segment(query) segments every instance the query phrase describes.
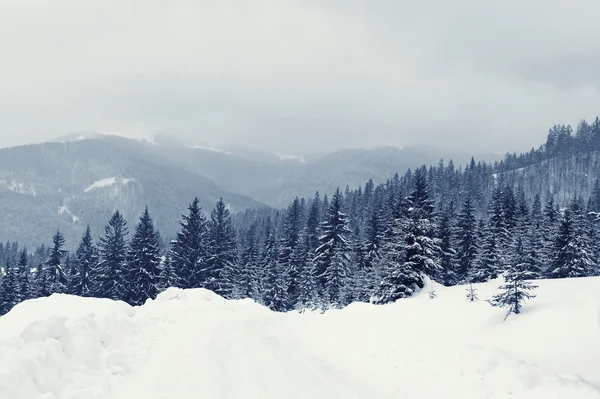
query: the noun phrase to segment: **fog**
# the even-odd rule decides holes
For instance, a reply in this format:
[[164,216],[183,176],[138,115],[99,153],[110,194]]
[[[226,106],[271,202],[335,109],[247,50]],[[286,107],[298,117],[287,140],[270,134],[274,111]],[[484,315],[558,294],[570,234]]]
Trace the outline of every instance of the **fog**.
[[0,146],[44,141],[79,131],[93,131],[131,136],[172,135],[193,144],[220,146],[235,144],[288,153],[332,150],[347,147],[424,144],[453,149],[496,152],[523,151],[542,142],[549,127],[556,123],[577,124],[581,118],[592,119],[600,112],[600,24],[596,21],[600,6],[596,1],[514,0],[491,2],[468,0],[444,1],[364,0],[252,0],[163,0],[53,0],[3,0],[0,7]]

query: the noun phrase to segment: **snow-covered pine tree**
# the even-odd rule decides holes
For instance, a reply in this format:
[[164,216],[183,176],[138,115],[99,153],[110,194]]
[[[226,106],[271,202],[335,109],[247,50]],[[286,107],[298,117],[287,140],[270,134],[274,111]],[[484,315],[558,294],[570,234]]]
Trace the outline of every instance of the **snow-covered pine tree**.
[[292,204],[288,207],[286,216],[284,221],[284,225],[279,252],[279,262],[285,273],[287,278],[287,284],[288,296],[291,306],[295,306],[298,295],[298,291],[299,277],[302,272],[303,262],[303,256],[301,249],[302,212],[299,199],[296,197]]
[[455,213],[454,209],[454,205],[451,200],[447,207],[441,211],[441,215],[439,219],[438,234],[440,249],[440,263],[441,271],[433,278],[446,286],[452,286],[457,284],[459,280],[457,272],[457,252],[455,248],[455,238],[454,233],[456,230],[454,224]]
[[160,291],[164,291],[168,288],[177,286],[177,276],[174,269],[170,251],[161,259]]
[[592,256],[592,252],[587,243],[584,237],[577,233],[577,228],[573,220],[571,210],[565,210],[557,233],[555,237],[554,244],[553,260],[547,274],[547,277],[554,278],[581,277],[588,276],[592,270],[597,266]]
[[66,293],[67,291],[68,281],[67,274],[63,260],[67,253],[64,249],[65,240],[61,232],[57,231],[52,238],[53,242],[53,246],[50,252],[50,255],[46,263],[46,273],[51,293]]
[[28,253],[26,248],[23,248],[20,253],[19,260],[17,266],[18,275],[17,279],[16,300],[17,302],[21,302],[32,298],[32,290],[30,278],[31,273],[29,265]]
[[155,228],[147,207],[146,207],[136,227],[129,246],[127,267],[126,271],[128,286],[126,294],[125,301],[132,305],[137,306],[142,305],[149,299],[154,299],[160,291],[160,250],[159,235]]
[[[535,277],[532,273],[527,270],[528,266],[525,262],[510,267],[505,273],[504,278],[506,283],[498,288],[504,291],[492,297],[488,302],[495,307],[508,307],[509,309],[506,317],[512,313],[520,314],[523,304],[526,300],[535,298],[537,296],[528,292],[538,287],[527,281]],[[523,252],[522,256],[526,255]]]
[[263,301],[264,305],[272,310],[282,312],[289,309],[289,302],[287,296],[287,289],[283,271],[279,263],[279,253],[275,231],[269,216],[267,222],[265,236],[266,236],[261,257],[261,268],[265,270],[265,275]]
[[227,297],[232,296],[236,277],[238,273],[238,258],[236,237],[230,213],[222,199],[217,202],[215,209],[211,212],[210,221],[208,225],[209,247],[208,272],[209,277],[205,287],[220,295]]
[[240,268],[239,275],[236,282],[235,297],[240,298],[250,298],[258,301],[258,294],[259,290],[258,283],[258,265],[260,261],[260,253],[257,235],[257,225],[255,221],[249,228],[245,235],[240,262]]
[[171,261],[170,266],[176,277],[171,283],[182,288],[186,288],[207,287],[212,277],[208,271],[208,234],[206,218],[202,211],[197,196],[188,207],[188,215],[182,215],[181,229],[176,238],[171,244],[170,257]]
[[342,194],[339,187],[335,192],[330,202],[324,221],[321,226],[322,234],[320,238],[320,245],[316,251],[315,261],[317,266],[317,273],[318,288],[324,303],[328,303],[330,306],[337,307],[346,305],[345,300],[346,296],[345,289],[349,279],[350,245],[347,238],[351,232],[347,225],[346,215],[341,211],[343,202]]
[[467,300],[472,302],[477,300],[478,299],[477,290],[475,287],[474,289],[472,283],[469,283],[469,287],[467,288],[466,289],[466,296]]
[[424,287],[424,275],[430,276],[439,272],[440,266],[437,256],[440,252],[439,240],[435,235],[437,226],[433,218],[434,205],[429,195],[426,179],[426,168],[420,168],[415,171],[413,179],[413,190],[410,196],[404,201],[407,217],[403,220],[397,218],[393,234],[396,238],[386,243],[386,255],[383,260],[388,263],[389,270],[380,286],[376,301],[378,303],[387,303],[412,295],[416,289]]
[[35,276],[35,297],[46,297],[51,295],[50,286],[48,280],[47,272],[43,263],[39,263],[36,269]]
[[475,214],[475,208],[470,196],[465,199],[457,221],[456,231],[457,243],[457,254],[456,256],[458,265],[457,278],[461,281],[466,281],[477,260],[478,250],[477,222]]
[[384,224],[380,215],[381,209],[373,205],[366,222],[365,230],[362,243],[363,249],[364,261],[362,267],[357,270],[358,277],[357,288],[357,300],[361,301],[368,302],[372,296],[376,291],[381,280],[382,274],[380,268],[383,255],[382,253],[385,236],[384,235]]
[[92,278],[94,275],[98,276],[96,269],[98,266],[98,251],[93,241],[93,239],[90,226],[88,225],[81,239],[75,254],[75,258],[74,261],[76,269],[76,273],[71,279],[71,294],[86,297],[91,296],[95,288],[95,283]]
[[8,313],[12,308],[12,307],[18,303],[18,291],[16,271],[10,262],[10,258],[8,258],[5,266],[4,275],[2,279],[2,284],[0,288],[0,315]]
[[125,220],[119,211],[115,211],[109,222],[105,227],[105,236],[100,238],[99,249],[99,262],[94,271],[98,274],[92,277],[96,284],[95,284],[93,296],[98,297],[116,300],[124,300],[126,296],[125,272],[127,269],[127,246],[126,237],[128,233],[127,225]]

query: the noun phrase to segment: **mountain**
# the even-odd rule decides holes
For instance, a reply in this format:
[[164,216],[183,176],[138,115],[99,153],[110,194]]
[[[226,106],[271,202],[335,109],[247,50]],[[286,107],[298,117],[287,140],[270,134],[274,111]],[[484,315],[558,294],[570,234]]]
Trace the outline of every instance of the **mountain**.
[[[394,147],[384,146],[365,149],[344,149],[324,155],[314,154],[302,155],[276,154],[239,147],[228,147],[221,149],[205,146],[172,144],[168,146],[159,145],[154,147],[157,156],[188,170],[201,174],[217,182],[228,190],[246,195],[260,202],[276,207],[283,207],[296,197],[308,197],[319,191],[323,194],[330,194],[338,187],[356,188],[372,178],[375,183],[383,182],[395,173],[403,173],[424,164],[437,164],[440,159],[454,159],[457,164],[466,163],[473,154],[460,153],[448,154],[442,150],[425,147]],[[477,159],[496,160],[498,155],[484,154]]]
[[0,240],[18,240],[28,245],[36,245],[48,241],[56,229],[63,231],[70,247],[75,245],[88,222],[96,235],[103,233],[103,227],[113,212],[119,208],[132,225],[147,204],[164,236],[171,237],[178,228],[179,218],[193,198],[198,196],[205,211],[210,211],[221,196],[233,211],[265,206],[249,197],[227,191],[210,179],[156,157],[156,146],[145,142],[109,136],[61,142],[55,142],[0,149]]
[[[402,173],[419,165],[435,163],[443,156],[439,150],[413,147],[377,147],[369,149],[346,149],[328,154],[278,154],[237,146],[223,148],[194,144],[166,136],[120,137],[90,132],[78,132],[47,143],[0,149],[0,240],[18,240],[27,245],[37,245],[48,240],[56,229],[64,230],[69,248],[75,245],[88,222],[97,236],[112,213],[119,208],[132,225],[147,204],[163,235],[170,239],[177,230],[179,216],[194,197],[198,196],[204,209],[209,211],[220,197],[224,198],[233,212],[264,206],[284,207],[295,197],[312,196],[316,190],[330,195],[338,186],[356,188],[371,178],[377,183],[385,181],[396,172]],[[457,159],[465,162],[469,157],[462,153]]]

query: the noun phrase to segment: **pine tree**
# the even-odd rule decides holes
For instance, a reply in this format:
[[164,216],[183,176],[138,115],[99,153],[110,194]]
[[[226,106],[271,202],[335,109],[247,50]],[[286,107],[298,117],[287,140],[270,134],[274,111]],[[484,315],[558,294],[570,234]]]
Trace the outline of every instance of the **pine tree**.
[[46,263],[46,270],[48,281],[50,288],[50,292],[55,293],[67,293],[68,280],[63,259],[67,254],[63,247],[65,242],[64,238],[61,232],[57,231],[52,238],[53,242],[53,247],[51,250],[49,258]]
[[287,285],[288,297],[293,307],[298,299],[298,291],[299,277],[302,272],[303,262],[303,255],[301,246],[302,212],[299,199],[297,197],[287,210],[287,214],[285,219],[282,240],[279,255],[279,263],[286,273],[288,281]]
[[71,294],[86,297],[91,296],[95,288],[95,281],[91,278],[95,275],[98,275],[96,269],[98,265],[98,252],[93,240],[93,239],[90,227],[88,224],[76,251],[74,260],[76,271],[71,280]]
[[30,281],[30,274],[29,261],[27,252],[26,248],[23,248],[20,254],[19,260],[17,266],[18,270],[17,287],[16,291],[17,293],[16,301],[21,302],[31,298],[32,296],[32,289]]
[[160,279],[160,291],[163,291],[171,287],[177,286],[177,276],[174,269],[171,255],[170,253],[163,257],[162,261],[162,265]]
[[282,269],[278,262],[279,257],[276,237],[271,223],[271,219],[267,218],[266,237],[262,255],[261,266],[266,272],[265,283],[264,281],[265,291],[263,297],[264,305],[275,311],[285,311],[289,309],[289,302],[287,296],[287,289],[285,285],[285,280]]
[[99,262],[96,268],[97,276],[92,276],[96,284],[93,296],[117,300],[121,300],[125,299],[127,290],[126,288],[125,275],[127,268],[127,246],[126,237],[128,233],[127,225],[125,220],[119,211],[115,211],[109,222],[105,227],[105,235],[100,239],[99,248]]
[[208,226],[209,240],[209,252],[208,269],[207,274],[209,278],[206,284],[206,288],[211,290],[220,295],[227,297],[232,295],[238,270],[237,266],[237,246],[235,232],[230,213],[222,199],[220,199],[215,208],[211,213],[210,221]]
[[487,301],[494,307],[508,307],[509,309],[506,317],[512,313],[517,314],[521,313],[522,305],[526,300],[535,298],[536,296],[528,292],[538,287],[527,281],[528,280],[534,277],[526,268],[524,264],[518,264],[520,265],[510,266],[504,276],[506,284],[499,287],[503,292],[492,297],[493,298]]
[[478,300],[477,289],[473,288],[473,287],[472,283],[469,283],[469,287],[466,290],[466,296],[467,300],[472,302]]
[[170,266],[177,277],[176,285],[183,288],[207,287],[212,277],[208,270],[208,237],[207,222],[200,206],[198,198],[195,198],[192,203],[188,206],[189,215],[182,215],[181,227],[181,231],[177,234],[177,238],[171,244],[170,256],[171,260]]
[[0,315],[8,313],[12,308],[12,307],[18,303],[18,285],[17,279],[16,272],[14,268],[10,263],[10,259],[7,259],[8,263],[6,264],[5,273],[2,279],[2,285],[0,288]]
[[548,272],[548,277],[555,278],[582,277],[590,275],[596,264],[592,256],[592,252],[588,245],[586,240],[577,231],[576,223],[573,221],[571,210],[567,209],[562,217],[558,231],[555,237],[553,261]]
[[350,246],[347,237],[351,232],[347,226],[346,215],[341,211],[343,202],[341,191],[338,188],[331,199],[325,220],[322,224],[322,230],[323,234],[320,239],[320,245],[316,251],[315,261],[317,265],[317,275],[320,293],[325,302],[327,302],[334,307],[345,306],[345,289],[348,281],[349,273],[349,261],[350,263],[349,250]]
[[128,286],[128,291],[125,300],[132,305],[143,305],[149,299],[154,299],[160,291],[160,258],[159,237],[147,207],[146,207],[136,227],[130,243],[128,254],[127,272]]
[[440,253],[439,240],[434,236],[437,227],[433,217],[434,206],[429,194],[425,176],[425,169],[421,168],[414,172],[413,183],[413,190],[411,194],[405,201],[406,217],[402,219],[396,219],[393,235],[398,238],[388,241],[386,250],[387,256],[383,259],[389,264],[388,274],[380,286],[376,303],[387,303],[412,295],[416,289],[424,287],[424,275],[431,276],[439,273],[441,267],[436,255]]
[[258,266],[260,259],[259,244],[257,240],[257,224],[253,223],[246,233],[240,263],[240,272],[236,286],[236,297],[241,298],[248,298],[257,299],[259,290],[258,285]]
[[477,258],[478,252],[477,223],[474,206],[471,197],[467,197],[465,201],[458,217],[456,234],[458,242],[457,245],[457,253],[456,257],[458,261],[458,265],[457,278],[461,281],[465,281],[474,267]]
[[48,274],[43,264],[41,262],[36,269],[35,278],[35,297],[46,297],[51,295],[50,287],[49,283]]
[[457,273],[457,252],[454,245],[455,240],[454,239],[454,207],[452,201],[447,208],[442,213],[440,218],[438,238],[439,238],[440,252],[440,264],[441,270],[435,278],[445,286],[457,285],[459,279]]

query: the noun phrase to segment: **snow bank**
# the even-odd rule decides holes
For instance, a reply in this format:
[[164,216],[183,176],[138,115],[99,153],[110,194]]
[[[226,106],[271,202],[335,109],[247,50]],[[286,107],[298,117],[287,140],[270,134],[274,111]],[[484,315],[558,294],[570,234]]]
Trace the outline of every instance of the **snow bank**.
[[436,286],[437,298],[430,300],[424,290],[413,298],[385,306],[354,304],[343,310],[333,310],[322,314],[317,312],[277,314],[249,300],[229,301],[204,289],[184,290],[171,288],[140,308],[132,308],[125,303],[60,295],[24,302],[0,319],[0,399],[99,398],[107,399],[156,398],[420,398],[600,398],[600,278],[539,281],[538,297],[525,306],[523,314],[509,317],[504,323],[504,310],[493,308],[483,301],[495,293],[499,281],[476,285],[480,301],[466,302],[464,287],[445,288]]

